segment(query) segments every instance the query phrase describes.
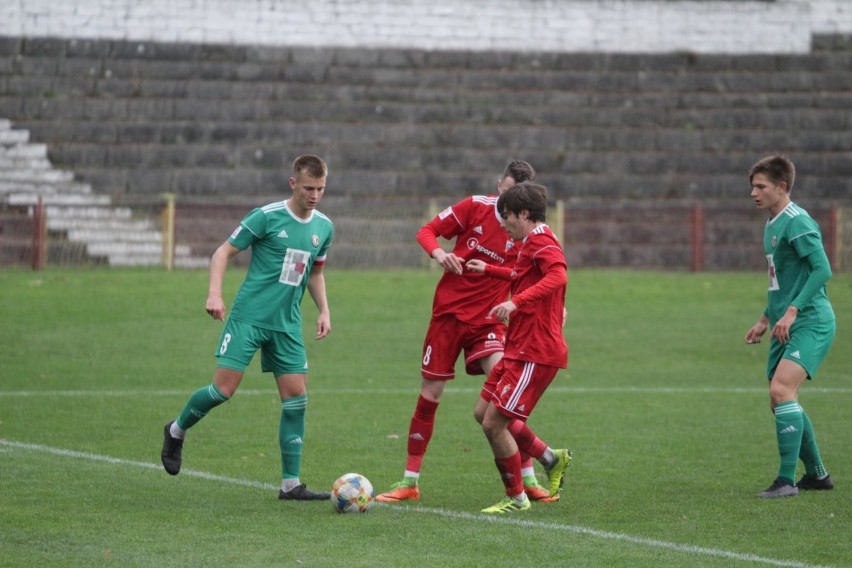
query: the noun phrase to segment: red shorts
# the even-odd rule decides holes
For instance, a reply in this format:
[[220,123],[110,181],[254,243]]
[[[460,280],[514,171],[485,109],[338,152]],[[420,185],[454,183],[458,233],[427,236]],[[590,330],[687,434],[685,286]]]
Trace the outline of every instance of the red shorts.
[[432,380],[452,380],[455,375],[455,365],[460,353],[464,351],[466,372],[470,375],[480,375],[484,373],[480,363],[481,359],[493,353],[503,352],[505,340],[506,326],[500,322],[484,325],[473,325],[460,321],[453,316],[447,315],[431,319],[423,347],[421,374],[424,378]]
[[512,418],[516,418],[526,421],[544,392],[555,377],[559,369],[558,367],[517,360],[503,358],[493,369],[483,386],[481,393],[481,398],[494,404],[501,413]]

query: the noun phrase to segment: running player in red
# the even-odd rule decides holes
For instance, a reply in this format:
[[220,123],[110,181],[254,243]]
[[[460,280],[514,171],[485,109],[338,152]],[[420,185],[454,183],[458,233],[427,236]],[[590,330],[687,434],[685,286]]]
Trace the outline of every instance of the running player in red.
[[[505,321],[512,318],[508,329],[504,356],[489,375],[482,391],[483,399],[489,400],[482,422],[483,430],[491,446],[506,492],[506,497],[493,506],[483,509],[483,513],[500,514],[529,509],[531,505],[521,480],[521,452],[530,441],[512,433],[512,423],[525,423],[540,398],[559,370],[567,367],[568,351],[562,332],[564,302],[567,283],[567,265],[562,247],[546,223],[547,194],[545,186],[525,181],[508,189],[498,197],[497,209],[511,238],[521,242],[518,259],[512,269],[474,259],[467,262],[466,269],[511,282],[511,299],[498,302],[489,311],[487,316]],[[559,464],[571,458],[567,450],[558,450],[559,460],[548,472],[552,495],[561,485],[565,469]]]
[[[504,323],[487,317],[490,307],[508,298],[509,284],[464,270],[464,264],[471,259],[484,259],[499,266],[512,267],[517,256],[517,248],[502,226],[496,209],[497,195],[469,197],[446,209],[418,231],[417,238],[421,246],[445,270],[435,290],[431,320],[423,346],[421,391],[409,426],[408,453],[403,480],[393,485],[390,490],[377,496],[378,501],[395,502],[420,499],[419,480],[422,462],[433,433],[437,408],[447,381],[454,379],[456,359],[464,351],[466,372],[471,375],[487,375],[502,356],[506,327]],[[498,194],[519,182],[535,179],[535,170],[525,161],[512,161],[505,168],[497,183]],[[527,457],[524,466],[524,486],[532,499],[555,501],[559,496],[540,486],[535,477],[532,460]],[[520,434],[529,437],[535,446],[535,457],[547,466],[559,461],[559,456],[527,429]],[[437,238],[456,239],[451,253],[444,251]],[[474,415],[481,422],[488,402],[480,400]],[[568,462],[564,459],[559,464],[563,472]]]

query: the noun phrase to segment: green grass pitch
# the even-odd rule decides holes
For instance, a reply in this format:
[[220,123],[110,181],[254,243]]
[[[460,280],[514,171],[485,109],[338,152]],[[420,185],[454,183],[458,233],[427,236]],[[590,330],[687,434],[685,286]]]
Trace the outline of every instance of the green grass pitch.
[[[781,500],[761,500],[754,496],[776,477],[777,457],[764,372],[767,345],[747,346],[741,340],[764,306],[765,274],[705,274],[575,270],[570,273],[565,334],[570,348],[569,369],[559,374],[529,422],[552,447],[570,447],[575,455],[561,501],[508,517],[489,518],[477,512],[500,499],[503,491],[488,446],[471,415],[482,379],[460,375],[446,389],[422,475],[420,503],[375,506],[366,516],[337,515],[328,503],[283,503],[276,498],[280,474],[277,434],[280,407],[272,379],[260,372],[257,357],[235,398],[215,410],[188,434],[183,473],[169,477],[158,463],[164,423],[177,415],[190,393],[211,381],[215,361],[212,355],[222,326],[204,313],[207,285],[205,271],[97,270],[0,271],[0,566],[449,566],[852,566],[852,432],[849,415],[852,391],[852,275],[836,274],[828,289],[838,316],[838,336],[816,380],[802,387],[801,402],[814,422],[823,455],[838,488]],[[303,480],[315,488],[328,488],[338,475],[354,470],[367,476],[379,492],[402,477],[408,424],[419,388],[419,358],[437,271],[344,271],[326,270],[334,331],[325,341],[312,340],[316,310],[306,296],[305,325],[311,368]],[[226,276],[226,301],[231,301],[243,275],[235,269]]]

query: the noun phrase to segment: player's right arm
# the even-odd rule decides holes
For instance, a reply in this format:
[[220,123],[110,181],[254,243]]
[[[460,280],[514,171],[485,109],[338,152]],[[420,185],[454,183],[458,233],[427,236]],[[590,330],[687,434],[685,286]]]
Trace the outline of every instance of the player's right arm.
[[226,269],[230,259],[241,251],[227,240],[215,251],[211,259],[209,274],[209,284],[208,297],[206,303],[206,310],[215,320],[224,320],[225,316],[226,310],[222,296],[222,286]]
[[440,266],[445,270],[457,274],[461,274],[463,270],[462,264],[463,260],[451,252],[448,253],[439,247],[433,250],[431,256],[437,263]]
[[444,270],[458,274],[463,273],[463,260],[452,252],[446,253],[438,241],[438,236],[450,239],[455,237],[462,230],[452,208],[447,208],[440,214],[420,228],[416,236],[418,242],[427,254],[437,262]]

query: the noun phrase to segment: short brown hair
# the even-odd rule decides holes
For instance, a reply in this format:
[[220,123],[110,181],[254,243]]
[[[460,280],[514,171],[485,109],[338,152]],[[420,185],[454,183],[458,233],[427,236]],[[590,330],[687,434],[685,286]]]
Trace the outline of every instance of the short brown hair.
[[536,176],[536,172],[532,165],[525,161],[519,160],[512,160],[505,166],[501,180],[509,176],[517,183],[534,180]]
[[754,164],[749,171],[749,181],[752,182],[753,178],[756,174],[763,174],[773,183],[777,185],[782,182],[786,183],[788,193],[792,190],[795,179],[795,167],[792,161],[785,156],[778,154],[774,154],[763,158]]
[[529,211],[529,219],[533,221],[546,221],[547,197],[547,190],[545,186],[532,182],[526,181],[515,185],[501,193],[497,202],[497,209],[501,216],[506,217],[509,212],[519,215],[524,210]]
[[328,168],[323,159],[316,155],[310,154],[305,154],[297,157],[293,163],[293,175],[296,177],[303,173],[315,178],[322,178],[328,176]]

